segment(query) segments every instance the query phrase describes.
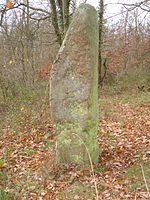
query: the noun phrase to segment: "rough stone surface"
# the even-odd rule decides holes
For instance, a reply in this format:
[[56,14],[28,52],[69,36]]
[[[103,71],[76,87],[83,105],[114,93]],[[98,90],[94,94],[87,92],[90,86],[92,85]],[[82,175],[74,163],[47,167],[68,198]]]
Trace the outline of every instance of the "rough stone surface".
[[98,117],[98,93],[97,89],[98,79],[98,69],[97,65],[98,59],[98,24],[97,13],[94,7],[87,4],[81,4],[75,13],[63,43],[55,60],[51,74],[51,102],[52,116],[56,130],[56,137],[57,145],[56,149],[57,163],[68,163],[73,162],[78,164],[89,163],[89,157],[87,151],[88,151],[93,162],[97,162],[99,153],[97,139]]

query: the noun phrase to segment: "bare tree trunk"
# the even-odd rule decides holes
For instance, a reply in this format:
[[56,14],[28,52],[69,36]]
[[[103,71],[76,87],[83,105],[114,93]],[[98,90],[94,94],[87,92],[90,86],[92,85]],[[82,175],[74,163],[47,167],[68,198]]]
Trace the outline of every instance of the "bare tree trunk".
[[23,11],[22,16],[21,30],[22,28],[21,33],[22,31],[21,36],[20,42],[21,44],[21,60],[23,72],[22,71],[23,78],[23,82],[26,87],[27,81],[27,72],[25,64],[25,49],[23,39],[24,29],[25,15],[25,8],[24,6],[22,13]]
[[99,75],[98,82],[100,87],[102,83],[102,64],[103,66],[102,57],[102,50],[103,34],[103,23],[104,7],[104,0],[100,0],[99,5],[99,50],[98,65]]
[[57,40],[60,46],[62,43],[62,38],[59,27],[58,22],[58,20],[56,8],[55,0],[50,0],[51,9],[52,13],[52,21],[54,28],[57,38]]
[[69,26],[69,10],[70,0],[63,0],[63,10],[64,24],[64,34],[65,34]]
[[135,22],[135,59],[137,62],[137,68],[139,68],[138,59],[139,61],[139,40],[140,42],[139,29],[138,17],[139,13],[138,15],[138,11],[137,7],[134,14]]
[[8,96],[8,85],[5,80],[6,79],[2,77],[1,72],[0,73],[0,86],[2,93],[4,101],[6,101],[6,100]]
[[31,33],[30,26],[30,9],[29,0],[26,0],[27,6],[27,16],[26,31],[26,36],[27,40],[26,41],[27,53],[27,57],[29,66],[28,73],[30,85],[31,88],[35,87],[34,86],[34,74],[35,72],[34,67],[33,52],[33,34]]
[[62,34],[64,31],[64,26],[63,13],[63,9],[62,0],[57,0],[57,2],[59,10],[59,15],[61,27]]
[[[124,43],[125,49],[127,46],[127,30],[128,18],[129,14],[127,10],[125,17],[124,28]],[[124,56],[123,63],[124,61],[124,70],[126,73],[127,68],[128,58],[128,56]]]

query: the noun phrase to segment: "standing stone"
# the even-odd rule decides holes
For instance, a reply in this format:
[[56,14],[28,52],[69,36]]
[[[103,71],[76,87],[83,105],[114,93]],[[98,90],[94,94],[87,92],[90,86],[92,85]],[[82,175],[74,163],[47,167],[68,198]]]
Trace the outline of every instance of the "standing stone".
[[92,160],[95,164],[98,160],[99,151],[97,139],[98,119],[98,20],[95,8],[87,4],[81,4],[75,13],[63,43],[60,49],[56,59],[53,65],[53,68],[51,72],[51,101],[52,117],[55,125],[56,133],[56,140],[57,144],[56,149],[56,158],[58,163],[67,163],[88,164],[89,160],[87,148]]

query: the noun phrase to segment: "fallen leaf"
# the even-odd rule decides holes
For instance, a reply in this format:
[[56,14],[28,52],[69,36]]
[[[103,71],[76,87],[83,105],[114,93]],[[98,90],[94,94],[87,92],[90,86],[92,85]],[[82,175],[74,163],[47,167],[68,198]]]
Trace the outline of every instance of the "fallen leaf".
[[9,0],[7,0],[6,3],[6,7],[10,9],[13,8],[13,5],[11,1]]

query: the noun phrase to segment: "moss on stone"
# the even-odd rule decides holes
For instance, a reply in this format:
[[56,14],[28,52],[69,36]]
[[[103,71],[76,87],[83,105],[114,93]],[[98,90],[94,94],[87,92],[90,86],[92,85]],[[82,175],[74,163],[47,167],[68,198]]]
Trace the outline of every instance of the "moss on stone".
[[[57,148],[57,152],[59,153],[58,157],[59,162],[61,162],[60,158],[64,159],[62,161],[66,163],[70,162],[79,163],[77,164],[89,163],[89,158],[88,153],[85,149],[87,148],[90,154],[92,161],[96,163],[98,159],[99,151],[97,141],[97,124],[94,119],[89,119],[86,125],[85,129],[84,130],[80,123],[76,123],[62,122],[58,124],[57,123],[56,132],[59,134],[55,137],[57,137],[57,141],[59,145]],[[85,147],[86,144],[86,148]]]
[[[82,132],[82,128],[80,124],[81,123],[74,123],[64,122],[60,122],[62,123],[57,123],[56,128],[57,135],[56,138],[58,144],[57,149],[58,162],[62,162],[62,161],[66,163],[71,162],[79,163],[83,163],[83,157],[84,147],[82,142],[77,136],[78,134]],[[83,137],[85,135],[80,135],[80,137]]]
[[[99,155],[99,151],[97,139],[97,122],[91,118],[92,119],[88,119],[86,126],[84,132],[85,130],[86,139],[85,144],[88,150],[92,160],[95,163],[97,163]],[[86,162],[89,162],[89,158],[86,152],[85,154],[85,158],[84,159],[88,161]]]

